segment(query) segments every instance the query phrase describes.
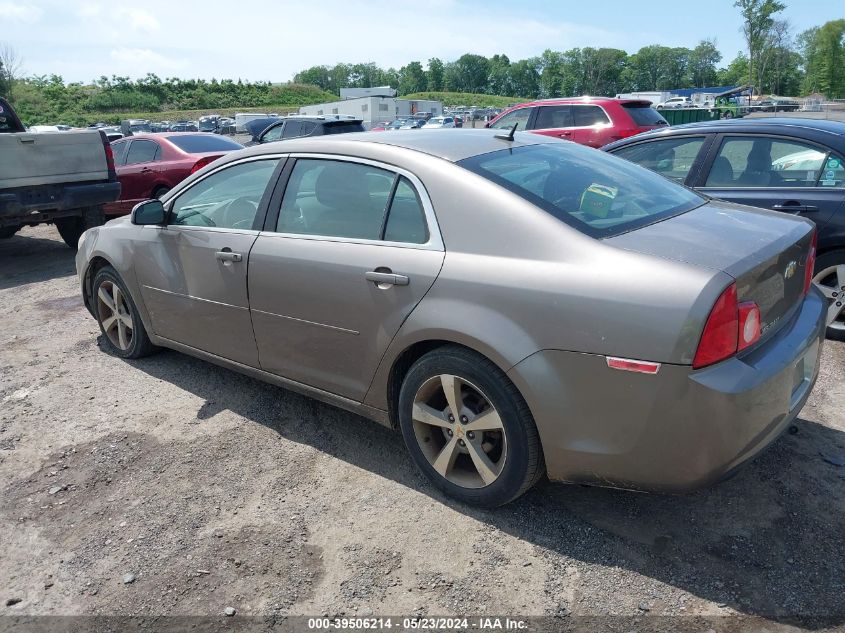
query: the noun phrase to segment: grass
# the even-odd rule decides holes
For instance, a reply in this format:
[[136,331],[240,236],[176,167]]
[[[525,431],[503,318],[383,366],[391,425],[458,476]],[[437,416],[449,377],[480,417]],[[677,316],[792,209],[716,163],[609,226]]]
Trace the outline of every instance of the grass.
[[504,108],[510,105],[528,100],[522,97],[493,95],[473,93],[449,92],[420,92],[402,96],[402,99],[434,100],[443,102],[445,106],[474,106]]

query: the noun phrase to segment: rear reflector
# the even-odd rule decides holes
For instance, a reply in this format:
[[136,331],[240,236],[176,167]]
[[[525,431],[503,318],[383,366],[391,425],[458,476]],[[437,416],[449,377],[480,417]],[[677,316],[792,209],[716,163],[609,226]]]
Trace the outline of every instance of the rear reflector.
[[805,265],[805,274],[803,291],[805,295],[808,293],[811,285],[814,274],[814,270],[816,258],[817,244],[817,231],[814,230]]
[[651,362],[613,357],[606,357],[607,365],[611,368],[625,371],[629,371],[648,374],[657,374],[660,368],[660,363]]

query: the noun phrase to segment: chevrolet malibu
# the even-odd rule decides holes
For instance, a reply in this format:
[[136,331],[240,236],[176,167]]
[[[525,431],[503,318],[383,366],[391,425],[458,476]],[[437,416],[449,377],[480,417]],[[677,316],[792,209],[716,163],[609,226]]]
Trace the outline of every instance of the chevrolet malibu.
[[327,402],[401,430],[412,460],[438,488],[466,503],[495,507],[517,498],[547,473],[550,479],[652,491],[685,491],[718,481],[774,441],[799,413],[817,377],[827,305],[811,281],[815,244],[814,224],[799,217],[712,200],[624,160],[579,145],[537,135],[492,130],[440,131],[307,138],[232,152],[189,177],[161,199],[139,203],[130,216],[87,231],[80,240],[77,265],[85,305],[99,323],[106,346],[117,356],[137,359],[165,346]]

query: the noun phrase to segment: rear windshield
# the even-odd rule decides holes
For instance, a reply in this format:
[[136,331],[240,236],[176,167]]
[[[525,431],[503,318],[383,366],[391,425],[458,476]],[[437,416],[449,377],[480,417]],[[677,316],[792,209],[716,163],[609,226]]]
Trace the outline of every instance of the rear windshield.
[[668,122],[663,118],[661,114],[651,107],[647,105],[629,103],[622,106],[632,118],[636,125],[641,126],[653,126],[668,125]]
[[366,130],[360,122],[354,121],[356,122],[341,122],[328,124],[323,127],[325,127],[324,134],[335,134],[355,132],[362,132]]
[[244,148],[242,145],[227,138],[214,135],[202,134],[204,135],[171,136],[167,139],[186,153],[199,153],[221,151],[230,151]]
[[599,238],[613,236],[695,208],[705,203],[706,198],[646,169],[592,148],[570,143],[551,143],[502,150],[465,159],[458,164],[509,190],[584,233]]

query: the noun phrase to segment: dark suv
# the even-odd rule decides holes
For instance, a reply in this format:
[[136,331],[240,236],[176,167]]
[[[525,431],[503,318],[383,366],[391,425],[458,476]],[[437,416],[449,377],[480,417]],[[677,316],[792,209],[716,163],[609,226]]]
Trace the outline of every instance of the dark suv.
[[247,128],[253,136],[252,141],[245,145],[252,145],[268,143],[292,138],[365,131],[362,119],[340,119],[321,117],[288,117],[276,120],[259,129],[247,123]]
[[517,124],[517,129],[568,140],[593,147],[600,147],[611,142],[668,125],[667,121],[646,100],[627,100],[602,97],[580,97],[576,98],[556,98],[518,104],[504,111],[487,124],[488,128],[509,129]]

